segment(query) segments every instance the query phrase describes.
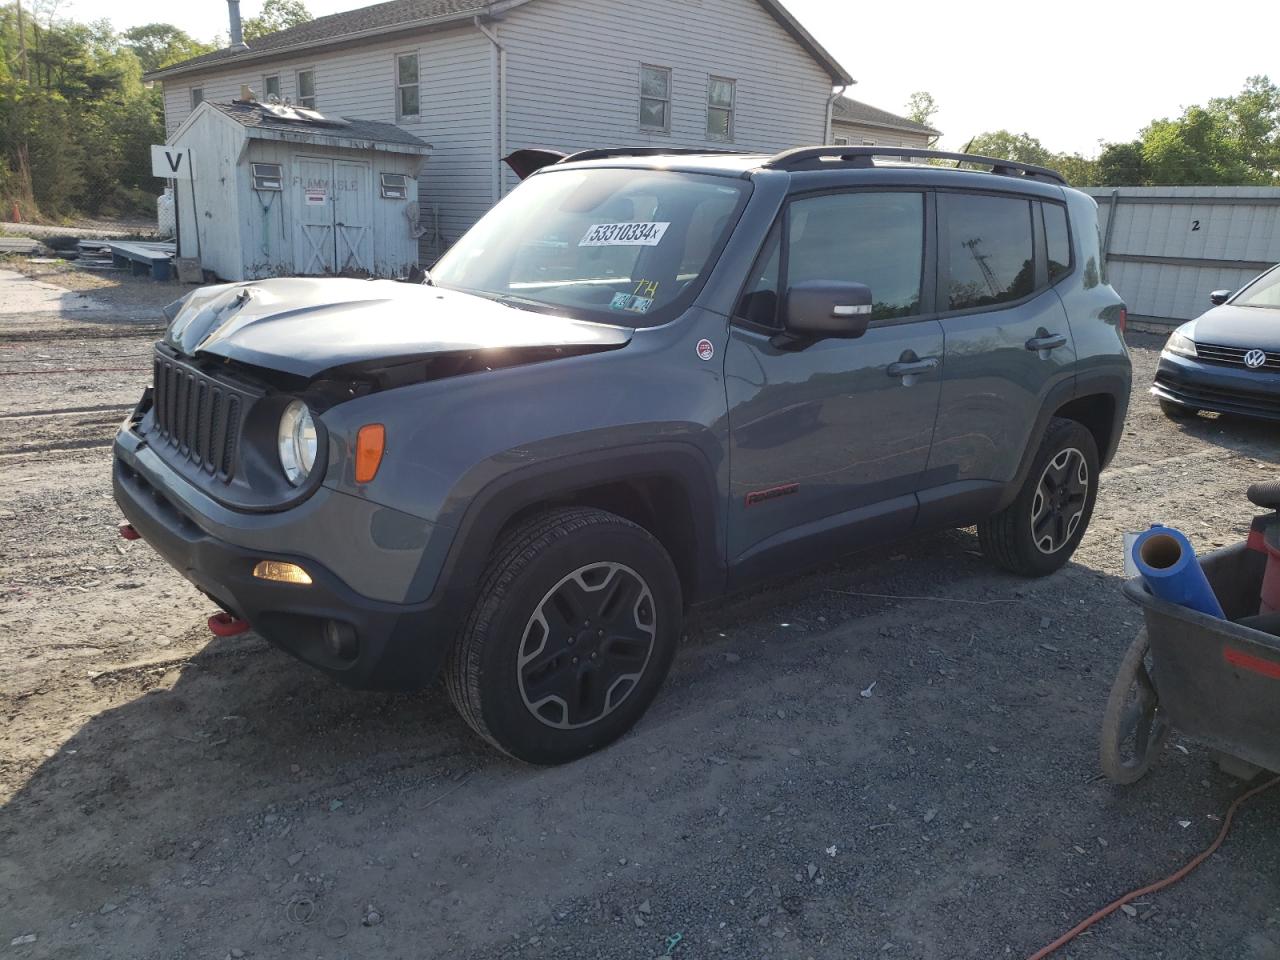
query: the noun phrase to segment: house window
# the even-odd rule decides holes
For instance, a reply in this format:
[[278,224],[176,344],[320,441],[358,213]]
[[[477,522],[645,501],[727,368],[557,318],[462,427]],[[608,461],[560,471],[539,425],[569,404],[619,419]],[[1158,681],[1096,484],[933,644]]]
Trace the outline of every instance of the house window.
[[419,114],[419,64],[418,53],[397,55],[397,119],[416,118]]
[[712,76],[709,81],[707,96],[707,135],[709,139],[720,140],[732,140],[734,135],[733,117],[736,81]]
[[846,136],[834,136],[834,145],[846,146],[851,144],[850,138]]
[[251,163],[251,170],[254,190],[263,191],[282,191],[283,178],[282,173],[282,165],[277,163]]
[[263,87],[263,98],[269,101],[273,98],[280,99],[281,95],[280,75],[264,76]]
[[865,146],[871,146],[876,145],[876,141],[873,139],[863,138],[860,143]]
[[408,181],[407,175],[401,174],[382,173],[380,177],[381,191],[381,198],[403,200],[408,198],[408,191],[407,187]]
[[640,69],[640,126],[645,129],[666,132],[670,130],[671,93],[671,68],[643,65]]
[[190,90],[190,97],[191,107],[193,110],[204,100],[203,87],[192,87]]
[[307,109],[315,109],[316,104],[315,85],[315,71],[311,69],[298,71],[296,76],[297,84],[297,105]]

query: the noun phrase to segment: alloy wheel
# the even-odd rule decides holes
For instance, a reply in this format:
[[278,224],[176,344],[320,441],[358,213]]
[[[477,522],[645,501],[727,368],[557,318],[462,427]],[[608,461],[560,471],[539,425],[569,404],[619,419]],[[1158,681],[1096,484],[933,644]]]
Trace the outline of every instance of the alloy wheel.
[[1082,519],[1088,498],[1090,477],[1087,461],[1081,451],[1073,447],[1062,451],[1049,461],[1042,474],[1032,504],[1030,522],[1033,542],[1041,553],[1054,554],[1070,542]]
[[581,567],[564,577],[545,594],[524,628],[517,665],[518,688],[526,708],[544,724],[559,729],[575,729],[593,724],[617,709],[636,687],[652,655],[657,631],[656,607],[648,584],[634,569],[620,563],[599,562]]

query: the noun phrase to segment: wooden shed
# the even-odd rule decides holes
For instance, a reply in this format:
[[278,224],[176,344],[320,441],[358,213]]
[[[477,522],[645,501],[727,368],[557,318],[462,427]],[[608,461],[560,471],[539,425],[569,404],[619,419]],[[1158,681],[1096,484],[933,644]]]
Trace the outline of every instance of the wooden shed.
[[167,140],[166,152],[180,158],[173,181],[177,200],[178,256],[198,259],[202,268],[227,281],[287,275],[344,275],[403,276],[417,263],[419,227],[418,179],[431,145],[393,124],[349,118],[331,118],[314,111],[246,98],[225,103],[204,101]]

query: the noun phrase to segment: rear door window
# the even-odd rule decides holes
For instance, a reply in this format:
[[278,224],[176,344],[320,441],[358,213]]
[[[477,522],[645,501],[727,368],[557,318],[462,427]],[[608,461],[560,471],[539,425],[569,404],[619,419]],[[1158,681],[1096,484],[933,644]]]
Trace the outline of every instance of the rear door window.
[[1047,257],[1048,279],[1051,284],[1055,283],[1070,272],[1071,256],[1066,207],[1056,203],[1045,202],[1040,205],[1043,212]]
[[958,310],[993,306],[1021,299],[1034,291],[1034,247],[1030,200],[979,194],[939,193],[940,251],[947,265],[940,298],[945,309]]

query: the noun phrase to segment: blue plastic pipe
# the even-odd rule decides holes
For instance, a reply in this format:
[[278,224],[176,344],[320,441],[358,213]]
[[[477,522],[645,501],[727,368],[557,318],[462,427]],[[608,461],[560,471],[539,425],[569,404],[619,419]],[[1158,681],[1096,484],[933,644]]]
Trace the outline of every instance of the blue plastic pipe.
[[1156,524],[1140,535],[1134,543],[1132,555],[1135,564],[1152,594],[1161,599],[1225,620],[1225,614],[1198,561],[1193,548],[1186,536],[1177,530]]

